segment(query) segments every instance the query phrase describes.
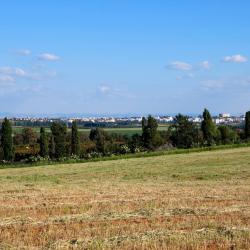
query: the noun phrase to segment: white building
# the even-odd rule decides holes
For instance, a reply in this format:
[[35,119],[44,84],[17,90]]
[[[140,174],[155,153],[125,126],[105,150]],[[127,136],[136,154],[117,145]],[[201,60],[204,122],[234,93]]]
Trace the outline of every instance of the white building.
[[220,116],[218,117],[223,118],[230,118],[232,116],[228,113],[223,113],[218,115]]

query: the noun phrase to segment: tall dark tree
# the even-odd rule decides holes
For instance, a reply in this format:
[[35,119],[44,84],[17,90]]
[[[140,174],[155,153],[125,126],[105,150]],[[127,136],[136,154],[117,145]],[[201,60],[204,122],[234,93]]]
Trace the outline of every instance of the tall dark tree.
[[11,122],[6,118],[5,118],[2,124],[1,133],[1,144],[3,151],[3,156],[4,160],[10,161],[13,160],[14,154],[13,146],[12,129]]
[[250,138],[250,111],[248,111],[247,113],[246,111],[245,118],[245,138],[248,139]]
[[204,109],[203,116],[203,122],[202,120],[201,128],[203,133],[203,137],[207,145],[211,146],[214,142],[214,140],[216,136],[216,127],[208,110],[206,109]]
[[170,138],[172,141],[173,145],[179,148],[190,148],[197,144],[198,138],[198,131],[195,125],[192,121],[189,121],[188,117],[180,114],[179,114],[175,117],[174,122],[174,123],[169,129],[171,134]]
[[105,134],[104,130],[99,128],[94,128],[96,129],[91,129],[89,137],[90,140],[95,142],[96,144],[96,151],[104,154],[105,152]]
[[155,118],[153,118],[150,114],[147,119],[143,117],[142,122],[142,138],[143,146],[147,149],[152,150],[159,145],[160,136],[157,130],[158,126],[158,124]]
[[57,122],[53,122],[51,126],[51,131],[54,138],[55,146],[55,158],[57,158],[58,159],[66,156],[66,144],[67,128],[65,124],[62,124]]
[[52,135],[50,136],[49,145],[49,156],[51,159],[55,158],[55,143],[54,136]]
[[40,132],[40,137],[39,141],[40,147],[40,156],[45,157],[47,157],[49,155],[49,151],[48,138],[44,127],[41,127]]
[[79,155],[80,148],[79,137],[77,123],[76,121],[73,121],[72,125],[71,138],[71,154],[75,155]]

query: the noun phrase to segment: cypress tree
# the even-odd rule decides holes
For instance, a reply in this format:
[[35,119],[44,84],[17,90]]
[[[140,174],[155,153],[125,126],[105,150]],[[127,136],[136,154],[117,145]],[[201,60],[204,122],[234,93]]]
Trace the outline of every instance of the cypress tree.
[[52,135],[50,136],[49,147],[49,155],[52,160],[55,156],[55,143],[54,136]]
[[67,128],[65,124],[62,124],[57,122],[53,122],[51,126],[51,131],[54,138],[55,146],[55,158],[59,159],[59,158],[67,156],[66,155],[66,142]]
[[49,153],[48,141],[47,136],[45,130],[45,128],[41,127],[40,132],[40,138],[39,142],[40,146],[40,156],[45,157],[47,157]]
[[12,129],[11,122],[6,118],[5,118],[2,124],[1,133],[1,143],[3,150],[3,156],[4,160],[9,161],[13,160],[14,154],[13,146]]
[[201,128],[203,133],[204,139],[209,146],[211,146],[213,143],[216,136],[216,127],[212,120],[212,118],[208,110],[206,109],[204,109],[203,116],[203,122],[202,120]]
[[89,136],[90,140],[94,141],[96,145],[96,151],[100,153],[105,154],[105,131],[104,133],[103,129],[97,128],[93,129],[91,129],[90,134]]
[[80,146],[79,141],[79,137],[77,123],[76,121],[73,121],[72,125],[71,138],[71,153],[75,155],[79,155]]
[[250,138],[250,111],[248,111],[247,113],[246,111],[245,118],[245,138],[248,139]]
[[142,139],[144,147],[150,150],[154,149],[157,146],[158,132],[157,130],[158,126],[156,119],[149,115],[147,119],[143,117],[142,122]]

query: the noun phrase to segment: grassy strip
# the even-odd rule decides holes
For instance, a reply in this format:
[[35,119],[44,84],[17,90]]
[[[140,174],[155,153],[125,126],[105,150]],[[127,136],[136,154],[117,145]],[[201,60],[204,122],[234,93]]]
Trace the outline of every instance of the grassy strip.
[[109,161],[113,160],[130,159],[134,158],[151,157],[167,155],[184,154],[202,152],[209,151],[222,150],[238,148],[246,147],[250,147],[250,143],[242,143],[240,144],[235,144],[223,145],[207,147],[194,148],[186,149],[177,149],[161,151],[148,152],[144,152],[133,154],[118,155],[99,157],[101,158],[83,159],[68,159],[64,161],[45,161],[30,163],[16,163],[4,164],[0,165],[0,169],[13,168],[20,168],[27,167],[53,165],[67,164],[78,163],[97,162],[102,161]]

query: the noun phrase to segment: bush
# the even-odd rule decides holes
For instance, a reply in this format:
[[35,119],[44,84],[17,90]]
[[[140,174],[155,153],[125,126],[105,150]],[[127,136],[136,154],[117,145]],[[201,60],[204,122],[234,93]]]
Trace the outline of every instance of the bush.
[[120,149],[120,154],[126,154],[130,153],[130,147],[129,149],[128,145],[125,144],[121,146]]
[[39,156],[30,156],[27,160],[28,163],[43,162],[49,161],[50,160],[49,157],[42,157],[38,155]]

